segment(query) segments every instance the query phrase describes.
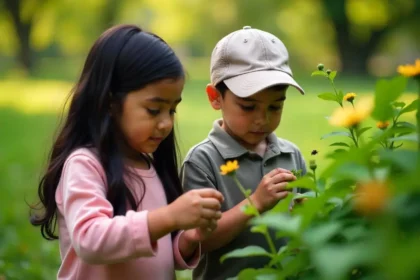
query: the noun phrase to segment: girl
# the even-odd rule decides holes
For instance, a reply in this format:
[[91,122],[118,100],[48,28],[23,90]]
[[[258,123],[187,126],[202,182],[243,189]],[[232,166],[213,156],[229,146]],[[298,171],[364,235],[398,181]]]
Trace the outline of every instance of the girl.
[[38,192],[44,211],[42,216],[32,216],[32,224],[40,226],[43,237],[50,240],[59,238],[55,233],[55,227],[58,222],[60,249],[62,262],[57,279],[175,279],[174,269],[192,268],[197,264],[200,253],[200,242],[214,229],[220,216],[220,204],[223,199],[220,193],[212,189],[196,190],[183,194],[178,175],[176,145],[173,127],[175,110],[180,101],[184,83],[183,67],[171,48],[157,36],[130,25],[120,25],[106,31],[95,43],[89,53],[79,81],[76,85],[66,121],[53,146],[47,170],[40,183]]

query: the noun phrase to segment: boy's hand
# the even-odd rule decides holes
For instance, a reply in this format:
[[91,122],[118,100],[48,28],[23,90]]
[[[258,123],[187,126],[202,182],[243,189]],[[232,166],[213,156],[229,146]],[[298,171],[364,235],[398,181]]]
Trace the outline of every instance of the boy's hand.
[[264,176],[256,190],[251,196],[251,198],[257,209],[261,213],[262,213],[270,209],[280,200],[284,198],[288,195],[288,191],[286,191],[287,182],[296,180],[296,178],[289,170],[278,168],[273,170]]

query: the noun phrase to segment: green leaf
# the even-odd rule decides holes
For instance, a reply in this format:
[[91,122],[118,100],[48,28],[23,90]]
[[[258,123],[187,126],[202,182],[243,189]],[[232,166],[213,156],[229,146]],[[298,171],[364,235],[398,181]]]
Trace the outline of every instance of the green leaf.
[[311,246],[321,246],[340,231],[342,227],[341,223],[336,221],[332,221],[332,222],[322,224],[313,228],[309,228],[303,235],[303,240],[304,238],[305,243]]
[[329,78],[331,81],[335,81],[334,80],[337,74],[337,71],[332,71],[329,76]]
[[258,214],[258,213],[257,209],[253,206],[249,204],[245,204],[247,205],[242,206],[242,208],[241,208],[243,212],[247,215],[252,216],[257,216]]
[[337,146],[346,147],[350,147],[350,145],[346,143],[342,142],[336,142],[329,145],[332,146]]
[[339,90],[338,93],[338,98],[342,103],[343,97],[344,99],[344,94],[342,90]]
[[300,193],[295,195],[293,198],[293,200],[305,198],[312,198],[316,197],[316,193],[313,191],[309,191],[311,192],[307,192],[300,194]]
[[417,154],[416,151],[404,150],[393,150],[395,151],[387,150],[382,150],[380,151],[379,152],[379,156],[382,162],[390,162],[397,166],[405,170],[409,170],[414,171],[416,167],[417,158]]
[[406,89],[407,78],[402,76],[398,76],[390,80],[383,79],[378,81],[376,85],[375,92],[375,107],[372,113],[372,117],[377,120],[386,120],[392,118],[393,114],[393,109],[391,105],[402,93]]
[[355,163],[345,163],[338,167],[335,173],[335,177],[340,179],[342,180],[351,179],[356,181],[365,180],[370,180],[371,178],[370,172],[367,166]]
[[399,134],[399,136],[401,136],[405,134],[409,134],[416,130],[416,128],[413,129],[413,127],[408,125],[403,124],[399,124],[390,128],[389,131],[391,132],[388,136],[388,137],[395,136],[391,134]]
[[400,121],[401,122],[397,122],[396,125],[398,127],[404,128],[408,128],[408,131],[413,132],[411,131],[416,131],[417,128],[416,125],[413,124],[408,122]]
[[250,231],[254,233],[258,233],[265,234],[267,231],[267,226],[265,225],[258,225],[256,226],[252,226],[250,230]]
[[279,279],[278,276],[278,271],[273,269],[267,268],[256,269],[252,268],[248,268],[244,269],[239,273],[237,277],[227,278],[227,280],[275,280]]
[[393,106],[398,108],[402,108],[407,104],[404,102],[399,102],[397,101],[393,103]]
[[321,275],[321,279],[347,279],[345,276],[351,269],[359,265],[368,265],[374,262],[378,256],[380,251],[375,248],[371,248],[366,244],[350,244],[348,245],[330,245],[321,247],[313,251],[312,256],[314,265]]
[[245,194],[246,196],[250,196],[252,192],[252,190],[251,189],[247,189],[246,191],[245,189]]
[[332,132],[328,134],[322,136],[321,139],[321,140],[334,136],[342,136],[351,137],[350,133],[346,131],[335,131],[337,132]]
[[255,225],[259,225],[263,224],[266,225],[270,228],[277,230],[282,231],[291,235],[297,235],[300,229],[301,223],[301,216],[291,216],[287,213],[268,213],[264,215],[256,218],[250,222]]
[[356,225],[349,227],[348,227],[341,231],[341,233],[349,242],[357,240],[366,236],[368,231],[364,226],[360,224],[356,224]]
[[301,231],[314,222],[313,220],[317,218],[320,210],[324,208],[325,202],[325,198],[327,198],[323,195],[319,196],[315,199],[309,199],[300,205],[301,206],[294,209],[293,210],[293,216],[296,217],[301,217],[302,220],[301,225]]
[[363,127],[365,128],[357,129],[356,132],[357,136],[359,137],[364,133],[373,127]]
[[328,79],[328,74],[326,72],[317,70],[317,71],[312,72],[311,75],[312,76],[320,76],[327,77]]
[[312,178],[309,177],[309,175],[306,175],[292,182],[290,182],[288,183],[286,188],[288,189],[297,188],[304,188],[312,190],[316,190],[316,186],[315,183]]
[[289,194],[287,197],[279,201],[270,211],[270,212],[275,213],[289,212],[289,208],[293,199],[293,196]]
[[333,206],[337,207],[342,207],[344,203],[343,200],[343,199],[336,197],[332,197],[327,200],[328,205],[329,204],[335,205]]
[[323,193],[325,191],[326,183],[327,183],[325,178],[324,178],[320,177],[322,178],[317,179],[316,185],[319,192]]
[[410,104],[406,107],[401,110],[399,115],[400,115],[410,112],[415,111],[418,107],[418,105],[419,99],[414,100],[411,104]]
[[417,142],[419,141],[418,136],[417,134],[411,134],[409,135],[405,135],[397,137],[391,138],[390,137],[389,141],[408,141]]
[[237,258],[250,257],[261,256],[270,257],[271,255],[263,248],[259,246],[253,246],[248,246],[247,247],[234,250],[224,255],[220,258],[220,261],[223,262],[227,259],[230,258]]
[[329,101],[333,101],[338,102],[337,96],[333,93],[323,93],[318,95],[318,98]]
[[[301,277],[300,272],[302,272],[310,265],[309,256],[307,252],[306,251],[300,252],[300,253],[294,256],[289,256],[282,261],[282,263],[283,269],[280,271],[278,280],[279,279],[300,279],[304,280],[304,279],[308,280],[312,278],[309,278]],[[299,275],[299,277],[295,278],[296,275]]]
[[342,180],[338,180],[332,184],[331,185],[325,192],[325,196],[329,198],[334,197],[345,197],[347,194],[352,192],[352,188],[351,188],[355,183],[356,182],[352,179],[340,179]]

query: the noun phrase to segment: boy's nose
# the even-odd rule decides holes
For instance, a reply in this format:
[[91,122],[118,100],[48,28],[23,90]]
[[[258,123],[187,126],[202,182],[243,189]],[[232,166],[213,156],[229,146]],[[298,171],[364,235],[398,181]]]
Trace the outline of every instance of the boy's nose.
[[267,112],[265,111],[261,111],[263,112],[259,112],[257,117],[256,119],[256,123],[259,124],[259,125],[268,123],[268,119],[269,117]]

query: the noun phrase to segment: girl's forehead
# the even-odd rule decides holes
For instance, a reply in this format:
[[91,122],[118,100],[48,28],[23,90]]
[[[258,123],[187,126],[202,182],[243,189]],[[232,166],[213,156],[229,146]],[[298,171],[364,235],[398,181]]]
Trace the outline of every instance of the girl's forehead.
[[172,104],[175,103],[180,102],[182,93],[184,86],[184,79],[166,79],[164,80],[150,84],[143,88],[132,92],[135,98],[145,101],[155,102],[162,103],[168,103]]

